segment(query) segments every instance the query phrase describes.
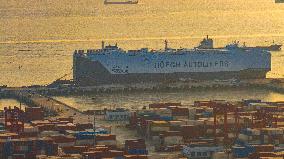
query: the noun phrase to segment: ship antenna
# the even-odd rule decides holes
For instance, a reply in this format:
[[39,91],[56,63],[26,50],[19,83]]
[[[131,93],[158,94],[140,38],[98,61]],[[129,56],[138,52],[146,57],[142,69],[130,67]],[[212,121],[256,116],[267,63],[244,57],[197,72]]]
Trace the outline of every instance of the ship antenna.
[[165,40],[165,50],[168,50],[168,42],[169,41]]

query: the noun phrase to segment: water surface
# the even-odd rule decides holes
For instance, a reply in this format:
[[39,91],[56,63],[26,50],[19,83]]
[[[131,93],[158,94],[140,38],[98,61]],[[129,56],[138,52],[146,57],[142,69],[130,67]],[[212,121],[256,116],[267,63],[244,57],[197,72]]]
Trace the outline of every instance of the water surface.
[[152,103],[159,102],[181,102],[183,105],[188,106],[192,105],[194,101],[201,100],[212,100],[219,99],[217,100],[239,101],[243,99],[260,99],[264,101],[284,101],[284,94],[281,94],[270,91],[255,89],[251,89],[249,90],[245,89],[243,90],[214,90],[188,91],[166,92],[153,93],[155,92],[143,92],[121,93],[101,94],[97,94],[85,96],[78,96],[58,97],[54,97],[57,99],[80,110],[97,109],[101,109],[105,108],[110,109],[118,108],[139,109],[143,108],[143,106],[147,106]]
[[[9,1],[5,0],[0,0],[0,85],[19,86],[37,84],[47,84],[59,78],[65,74],[69,75],[65,78],[72,78],[72,54],[75,49],[81,49],[98,48],[101,46],[100,41],[104,40],[108,43],[114,43],[118,42],[119,46],[125,49],[135,49],[143,47],[147,47],[157,49],[164,47],[163,40],[168,39],[170,47],[176,48],[183,47],[192,47],[197,46],[200,40],[208,34],[215,40],[215,47],[223,46],[235,40],[242,42],[252,46],[259,45],[270,45],[273,40],[280,43],[284,42],[284,4],[275,4],[273,0],[185,0],[139,0],[139,4],[135,5],[104,5],[102,0],[62,0],[58,1],[50,0],[13,0]],[[273,53],[272,62],[272,70],[267,77],[284,77],[284,52]]]

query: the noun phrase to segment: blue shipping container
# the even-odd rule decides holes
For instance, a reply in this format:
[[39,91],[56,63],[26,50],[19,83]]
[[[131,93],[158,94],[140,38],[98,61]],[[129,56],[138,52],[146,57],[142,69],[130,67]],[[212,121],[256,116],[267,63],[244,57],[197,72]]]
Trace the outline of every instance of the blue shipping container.
[[144,149],[130,149],[132,150],[128,150],[128,153],[132,155],[147,155],[148,153],[148,151]]
[[162,120],[169,121],[173,120],[173,117],[167,116],[160,116],[161,121]]
[[247,147],[233,147],[232,150],[234,157],[239,158],[249,157],[248,156],[248,155],[254,152],[255,152],[255,148],[250,146],[245,146]]

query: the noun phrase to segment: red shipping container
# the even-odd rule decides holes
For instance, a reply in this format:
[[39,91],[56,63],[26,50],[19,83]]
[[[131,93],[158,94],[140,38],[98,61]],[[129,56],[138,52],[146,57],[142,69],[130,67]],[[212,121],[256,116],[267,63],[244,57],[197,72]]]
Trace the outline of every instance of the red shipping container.
[[166,132],[162,132],[161,131],[160,136],[165,136],[163,137],[170,136],[181,136],[184,134],[180,131],[164,131]]
[[76,130],[78,131],[82,131],[86,129],[93,129],[93,124],[89,123],[81,124],[77,123],[79,124],[76,124]]
[[175,108],[171,109],[172,111],[172,116],[189,116],[189,109],[187,108]]
[[124,155],[124,158],[127,159],[148,159],[148,156],[146,155]]
[[274,150],[274,145],[251,145],[255,148],[256,152],[273,152]]
[[37,137],[38,135],[38,133],[36,132],[23,132],[22,133],[21,132],[19,136],[20,138],[24,138]]
[[100,151],[105,152],[103,151],[108,151],[111,149],[109,147],[105,146],[99,146],[97,144],[95,148],[90,148],[89,151]]
[[200,126],[196,125],[198,126],[190,125],[182,125],[181,128],[182,126],[181,130],[182,130],[181,132],[183,136],[185,139],[188,138],[194,138],[199,137],[204,135],[204,131],[203,130]]
[[277,157],[275,153],[273,152],[256,152],[251,154],[247,157],[250,159],[258,159],[262,157]]
[[15,159],[26,159],[25,154],[13,154],[12,158]]
[[71,130],[76,131],[77,129],[75,125],[56,125],[56,129],[59,131]]
[[67,147],[62,147],[63,152],[67,154],[82,154],[83,152],[87,152],[89,148],[87,147],[89,146],[71,146]]
[[68,121],[69,123],[73,123],[73,118],[71,117],[67,117],[69,118],[58,118],[59,121]]
[[97,135],[96,136],[96,141],[112,140],[116,140],[116,135],[108,134],[107,135],[103,134],[99,134]]
[[124,156],[124,152],[123,151],[111,150],[110,151],[104,152],[101,153],[101,157],[104,158],[114,158],[123,157]]
[[55,125],[53,124],[45,124],[43,125],[38,125],[38,128],[40,132],[43,131],[54,131],[55,129]]
[[181,106],[181,103],[151,103],[153,104],[149,104],[149,108],[155,108],[153,109],[158,108],[166,108],[170,106]]
[[75,137],[67,136],[52,136],[49,138],[52,138],[55,143],[62,143],[75,142],[76,138],[75,140]]
[[133,140],[126,140],[125,143],[125,150],[134,149],[146,149],[146,147],[145,140],[143,139],[135,139]]

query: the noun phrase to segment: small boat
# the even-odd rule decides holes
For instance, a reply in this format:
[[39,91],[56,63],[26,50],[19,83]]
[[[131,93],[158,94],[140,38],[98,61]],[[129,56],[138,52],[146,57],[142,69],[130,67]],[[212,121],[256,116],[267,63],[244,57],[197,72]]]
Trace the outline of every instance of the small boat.
[[[276,44],[273,40],[273,43],[271,45],[267,46],[246,46],[245,42],[241,48],[244,49],[260,49],[270,51],[281,51],[282,44]],[[208,37],[208,34],[207,37],[202,40],[199,45],[199,46],[195,47],[198,49],[214,49],[213,45],[213,41],[212,39]],[[238,42],[235,41],[234,44],[238,45]],[[219,48],[214,48],[217,49],[222,49],[223,47]]]
[[284,3],[284,0],[275,0],[275,3]]
[[120,1],[108,0],[104,0],[104,4],[138,4],[138,0],[126,0]]
[[281,49],[282,45],[280,44],[275,44],[273,40],[273,44],[272,44],[269,46],[261,46],[249,47],[245,46],[245,43],[243,47],[247,49],[251,49],[254,48],[270,51],[281,51]]

